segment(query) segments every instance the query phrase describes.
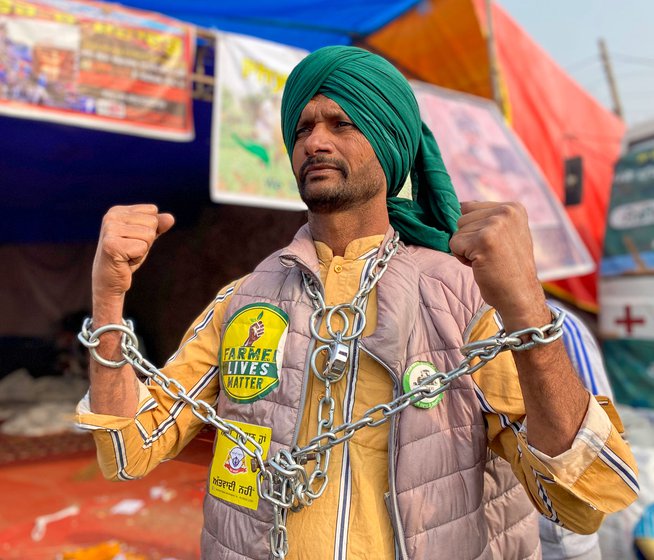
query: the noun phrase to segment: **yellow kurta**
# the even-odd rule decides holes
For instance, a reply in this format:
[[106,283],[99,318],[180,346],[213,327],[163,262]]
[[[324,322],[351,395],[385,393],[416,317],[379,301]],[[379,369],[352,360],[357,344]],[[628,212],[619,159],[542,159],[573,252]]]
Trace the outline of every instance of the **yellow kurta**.
[[[288,559],[306,558],[306,551],[310,549],[312,560],[334,559],[334,547],[348,546],[348,558],[393,558],[393,541],[390,520],[383,498],[388,489],[388,448],[389,422],[375,428],[363,428],[345,445],[340,445],[332,449],[329,470],[329,482],[324,494],[309,507],[289,515],[287,522],[290,546]],[[380,403],[389,402],[393,397],[393,383],[388,373],[365,353],[360,353],[357,366],[348,375],[332,386],[332,395],[336,404],[334,427],[342,424],[344,408],[350,410],[349,419],[358,419],[370,408]],[[358,290],[367,259],[360,257],[376,250],[384,236],[374,236],[357,240],[349,244],[343,257],[335,256],[327,245],[316,241],[321,278],[325,288],[325,304],[329,306],[351,301]],[[325,384],[310,374],[307,390],[307,401],[298,444],[303,445],[317,434],[318,404],[325,392]],[[374,288],[366,310],[366,326],[362,336],[372,333],[376,329],[377,308]]]

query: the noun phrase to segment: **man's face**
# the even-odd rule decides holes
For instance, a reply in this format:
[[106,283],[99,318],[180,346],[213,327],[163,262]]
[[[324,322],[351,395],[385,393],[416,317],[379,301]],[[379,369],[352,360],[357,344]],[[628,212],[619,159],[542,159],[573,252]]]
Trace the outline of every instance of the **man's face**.
[[293,169],[301,197],[312,213],[326,213],[345,210],[360,206],[374,198],[386,196],[386,181],[384,173],[371,145],[339,105],[332,100],[322,95],[317,95],[305,107],[300,116],[297,127],[297,135],[292,157]]

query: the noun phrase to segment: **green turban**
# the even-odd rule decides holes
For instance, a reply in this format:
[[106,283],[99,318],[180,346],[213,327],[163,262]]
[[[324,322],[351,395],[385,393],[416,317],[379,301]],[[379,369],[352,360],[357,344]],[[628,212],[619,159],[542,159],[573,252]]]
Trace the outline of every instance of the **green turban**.
[[[338,104],[369,141],[377,156],[387,180],[387,204],[390,222],[405,243],[416,244],[449,253],[449,241],[460,215],[460,206],[434,137],[421,119],[417,102],[409,83],[395,67],[383,58],[357,47],[332,46],[319,49],[302,60],[291,73],[285,86],[281,109],[284,142],[291,158],[296,138],[296,127],[304,107],[316,94],[323,94]],[[412,200],[397,196],[411,172]]]

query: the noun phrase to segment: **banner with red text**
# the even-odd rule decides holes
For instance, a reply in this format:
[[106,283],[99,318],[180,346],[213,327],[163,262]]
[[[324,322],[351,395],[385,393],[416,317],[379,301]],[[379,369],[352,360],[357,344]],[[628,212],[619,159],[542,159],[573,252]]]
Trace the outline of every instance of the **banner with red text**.
[[0,0],[0,113],[11,116],[58,122],[65,124],[172,140],[191,140],[193,136],[192,104],[190,82],[195,46],[194,27],[157,14],[124,8],[118,5],[78,0]]
[[289,158],[282,139],[280,110],[282,93],[288,76],[295,65],[307,55],[306,51],[238,34],[219,33],[217,41],[216,66],[217,81],[214,96],[211,159],[211,199],[217,202],[290,209],[306,208],[299,197]]

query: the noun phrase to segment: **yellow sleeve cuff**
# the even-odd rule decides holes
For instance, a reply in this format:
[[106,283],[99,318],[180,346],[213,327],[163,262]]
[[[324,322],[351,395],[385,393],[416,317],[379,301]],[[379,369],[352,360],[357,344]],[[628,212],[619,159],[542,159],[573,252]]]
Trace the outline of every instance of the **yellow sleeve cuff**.
[[523,425],[519,438],[522,444],[523,450],[527,449],[538,460],[541,465],[545,465],[550,474],[554,476],[559,482],[568,487],[574,485],[599,454],[606,443],[611,432],[612,424],[609,418],[595,398],[591,398],[584,420],[572,444],[571,448],[555,457],[551,457],[528,444],[527,437],[527,420]]

